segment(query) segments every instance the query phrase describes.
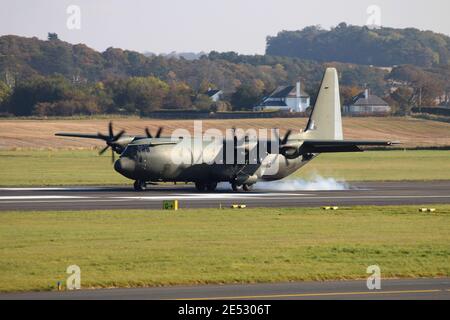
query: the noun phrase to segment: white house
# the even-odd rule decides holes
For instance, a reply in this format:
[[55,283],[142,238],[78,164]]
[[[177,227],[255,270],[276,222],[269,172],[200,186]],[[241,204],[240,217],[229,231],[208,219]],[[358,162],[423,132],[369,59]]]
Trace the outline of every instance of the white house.
[[206,95],[210,97],[213,102],[217,102],[222,99],[223,92],[222,90],[210,89],[206,92]]
[[363,92],[362,92],[353,98],[351,103],[343,108],[344,113],[349,114],[359,115],[364,114],[387,114],[391,112],[391,108],[388,103],[379,97],[375,95],[370,94],[368,88]]
[[302,90],[300,82],[296,82],[298,83],[294,86],[281,86],[274,90],[270,95],[266,97],[255,107],[254,106],[254,111],[273,110],[283,110],[293,112],[305,112],[310,105],[310,96]]

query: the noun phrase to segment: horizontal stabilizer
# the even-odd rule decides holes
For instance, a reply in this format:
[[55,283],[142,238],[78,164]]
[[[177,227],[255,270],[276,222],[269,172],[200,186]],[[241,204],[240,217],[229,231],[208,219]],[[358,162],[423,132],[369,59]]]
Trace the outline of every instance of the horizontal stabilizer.
[[363,151],[360,147],[371,146],[391,146],[399,143],[397,142],[386,141],[366,140],[305,140],[300,148],[301,153],[324,153],[347,152],[354,152]]
[[104,139],[97,134],[89,134],[71,133],[66,133],[62,132],[60,133],[56,133],[55,136],[72,137],[84,138],[97,139]]

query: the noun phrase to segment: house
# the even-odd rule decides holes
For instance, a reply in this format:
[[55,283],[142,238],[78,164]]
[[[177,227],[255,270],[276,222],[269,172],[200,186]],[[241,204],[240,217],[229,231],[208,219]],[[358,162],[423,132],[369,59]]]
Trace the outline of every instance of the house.
[[357,95],[358,96],[353,97],[351,103],[343,108],[345,114],[355,115],[372,114],[387,114],[391,112],[391,108],[388,103],[376,95],[370,94],[369,89],[366,90]]
[[209,88],[207,92],[205,93],[213,102],[217,102],[221,100],[223,95],[223,91],[221,90],[213,89]]
[[281,86],[274,90],[270,95],[266,97],[255,107],[254,106],[254,111],[275,110],[283,110],[291,112],[305,112],[310,105],[310,96],[302,90],[300,82],[296,82],[298,83],[294,86]]

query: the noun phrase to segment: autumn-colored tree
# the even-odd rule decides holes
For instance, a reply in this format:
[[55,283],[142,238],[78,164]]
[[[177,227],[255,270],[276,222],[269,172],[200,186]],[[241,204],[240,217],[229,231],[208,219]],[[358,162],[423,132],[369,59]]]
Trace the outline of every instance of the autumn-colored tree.
[[171,82],[169,85],[169,90],[164,102],[164,109],[188,109],[192,107],[192,90],[186,83],[182,82]]
[[209,111],[210,110],[213,103],[209,96],[202,94],[198,94],[195,99],[194,104],[195,109],[200,110],[204,110],[204,111],[208,110]]

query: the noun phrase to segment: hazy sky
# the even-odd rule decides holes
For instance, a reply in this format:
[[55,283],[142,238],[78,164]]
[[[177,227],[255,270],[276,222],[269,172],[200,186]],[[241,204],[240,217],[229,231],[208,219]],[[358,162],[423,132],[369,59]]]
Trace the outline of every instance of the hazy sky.
[[[367,9],[370,5],[378,5],[381,10],[380,18],[382,26],[401,27],[413,27],[435,31],[450,35],[450,0],[329,0],[313,1],[291,0],[52,0],[0,0],[0,35],[11,34],[26,36],[36,36],[44,40],[49,32],[57,32],[60,39],[73,43],[82,43],[101,51],[111,46],[140,51],[150,51],[158,53],[167,53],[173,51],[236,51],[242,53],[264,53],[266,35],[273,35],[282,30],[297,30],[309,25],[322,25],[325,29],[344,21],[351,24],[362,25],[366,24],[368,18]],[[81,29],[68,29],[67,22],[69,16],[66,12],[69,5],[77,5],[81,11]]]

